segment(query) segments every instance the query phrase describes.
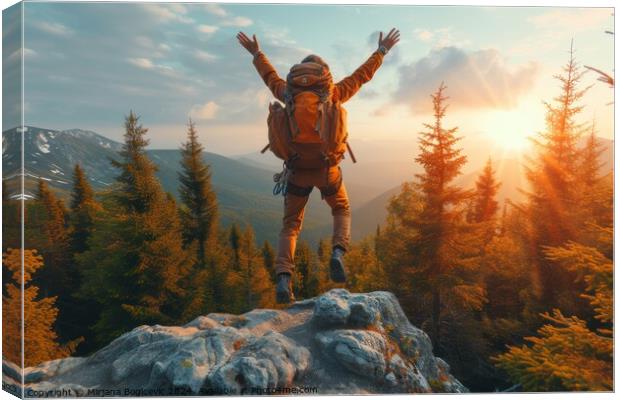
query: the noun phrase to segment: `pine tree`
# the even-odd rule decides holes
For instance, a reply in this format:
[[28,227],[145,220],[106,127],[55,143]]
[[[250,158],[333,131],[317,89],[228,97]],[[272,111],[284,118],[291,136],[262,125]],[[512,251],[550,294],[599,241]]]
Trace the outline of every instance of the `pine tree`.
[[120,171],[112,198],[113,204],[89,243],[90,249],[77,256],[84,275],[80,296],[95,298],[101,304],[102,312],[94,328],[97,334],[97,340],[101,344],[141,324],[176,323],[182,314],[186,299],[184,290],[179,284],[188,273],[191,260],[183,250],[181,227],[174,198],[163,191],[155,175],[156,166],[148,159],[145,148],[148,142],[145,136],[148,130],[138,123],[138,117],[131,111],[125,122],[125,142],[120,153],[121,160],[112,162]]
[[318,295],[320,286],[319,269],[318,261],[316,256],[312,251],[309,245],[306,241],[301,241],[296,248],[295,254],[296,278],[294,281],[295,285],[294,290],[297,296],[301,299],[310,298]]
[[87,243],[92,233],[95,222],[96,213],[101,210],[101,206],[95,199],[92,188],[79,164],[75,164],[73,179],[73,186],[71,195],[70,210],[70,221],[71,229],[70,240],[72,253],[81,253],[87,250],[88,246]]
[[537,260],[537,270],[541,284],[541,308],[558,307],[565,310],[575,311],[572,297],[569,293],[579,289],[573,286],[575,278],[572,274],[561,271],[546,259],[542,250],[543,246],[557,246],[577,238],[580,227],[578,196],[578,173],[581,156],[578,141],[584,130],[584,125],[575,120],[584,107],[578,104],[588,89],[579,89],[579,83],[583,74],[575,58],[571,42],[570,57],[564,68],[564,74],[554,76],[561,83],[561,91],[551,104],[546,101],[546,130],[540,133],[533,140],[537,150],[537,156],[526,168],[526,175],[531,187],[528,197],[528,217],[531,228],[531,247],[534,251],[533,258]]
[[324,238],[326,239],[320,239],[317,247],[316,254],[317,264],[318,294],[323,293],[338,285],[338,284],[332,282],[329,276],[329,265],[332,249],[331,239]]
[[[601,160],[601,155],[605,150],[602,144],[597,138],[595,123],[592,122],[590,133],[585,142],[579,167],[578,179],[579,191],[578,189],[580,206],[579,209],[582,213],[580,219],[586,224],[592,223],[602,225],[608,225],[612,222],[609,218],[613,215],[610,211],[610,206],[609,202],[613,199],[613,187],[608,184],[613,174],[604,175],[600,172],[604,164]],[[584,230],[580,230],[580,235]]]
[[357,292],[368,292],[378,290],[386,290],[387,284],[384,270],[382,265],[379,261],[375,252],[375,237],[370,236],[351,246],[346,255],[346,263],[348,271],[347,287],[352,291]]
[[456,146],[460,139],[455,136],[457,128],[445,129],[443,125],[446,109],[444,92],[446,88],[443,83],[432,96],[435,121],[431,124],[423,124],[428,129],[420,133],[420,153],[415,160],[423,166],[424,172],[416,175],[418,180],[415,186],[422,196],[422,209],[419,214],[413,217],[409,227],[417,232],[415,242],[410,245],[409,251],[416,255],[414,278],[424,284],[431,297],[431,337],[437,349],[441,349],[440,343],[442,304],[442,295],[447,298],[459,298],[461,303],[475,308],[481,306],[483,295],[482,290],[477,284],[465,281],[466,275],[458,269],[467,269],[466,264],[461,262],[466,247],[471,245],[463,241],[464,207],[471,194],[452,183],[466,162],[466,158]]
[[69,272],[67,268],[70,261],[70,249],[69,234],[67,224],[67,211],[61,200],[57,199],[44,180],[40,179],[38,183],[36,198],[37,202],[43,206],[44,212],[42,230],[43,241],[41,245],[42,256],[47,260],[47,264],[35,280],[35,284],[39,286],[46,297],[52,295],[60,296],[60,301],[63,302],[67,299],[68,294],[71,290]]
[[579,169],[580,179],[584,186],[585,190],[593,189],[600,180],[601,179],[600,172],[603,164],[600,157],[604,150],[602,143],[597,139],[596,132],[596,123],[593,121],[591,126],[590,133],[587,138],[584,148],[581,155],[581,161]]
[[66,322],[66,327],[61,338],[83,337],[87,339],[77,350],[79,355],[95,350],[90,339],[93,334],[89,327],[96,322],[100,312],[99,305],[94,299],[88,298],[82,299],[77,296],[79,288],[82,284],[82,274],[75,256],[88,250],[88,242],[92,236],[96,226],[97,214],[102,211],[102,207],[95,199],[93,191],[82,168],[77,163],[74,168],[69,217],[70,226],[69,233],[69,239],[71,255],[71,260],[66,266],[69,276],[70,285],[72,289],[68,301],[61,306],[59,320]]
[[22,298],[21,283],[23,279],[25,289],[23,294],[24,324],[24,360],[25,366],[33,366],[45,361],[66,357],[72,354],[80,340],[76,340],[63,345],[58,344],[57,335],[53,328],[58,312],[55,304],[56,296],[39,298],[39,291],[37,286],[31,284],[32,276],[44,266],[42,257],[38,255],[36,250],[24,250],[23,277],[22,274],[21,249],[9,249],[3,255],[3,264],[12,274],[12,283],[5,283],[5,295],[2,296],[3,316],[2,320],[3,330],[2,340],[3,344],[3,357],[16,364],[21,365],[22,334]]
[[229,244],[232,250],[233,254],[233,269],[238,271],[240,268],[240,244],[241,232],[237,224],[233,223],[230,228],[229,233]]
[[498,203],[496,199],[498,190],[501,184],[496,181],[491,159],[489,158],[482,172],[479,176],[476,182],[474,213],[474,221],[480,223],[490,221],[494,218],[498,210]]
[[265,240],[261,249],[264,265],[270,277],[275,278],[275,251],[269,241]]
[[612,247],[613,239],[613,229],[597,227],[601,241],[596,248],[572,242],[560,247],[549,247],[544,250],[549,261],[557,264],[565,270],[572,270],[582,277],[586,285],[586,292],[581,295],[588,300],[594,312],[598,327],[593,329],[585,320],[576,316],[567,317],[558,309],[554,309],[552,313],[542,313],[543,317],[548,323],[538,330],[538,336],[524,338],[532,345],[509,346],[507,352],[493,359],[498,366],[506,371],[514,381],[522,384],[526,391],[586,391],[590,390],[603,391],[613,391],[613,261],[607,254]]
[[47,239],[45,245],[48,264],[53,263],[55,267],[65,261],[69,249],[67,223],[67,211],[62,201],[58,199],[50,189],[45,181],[40,178],[37,190],[37,194],[36,198],[39,203],[42,204],[45,210],[45,221],[43,225],[43,233]]
[[273,306],[275,297],[275,290],[272,278],[269,276],[262,257],[262,252],[256,247],[255,240],[255,235],[251,226],[247,226],[243,231],[236,230],[239,234],[236,241],[239,258],[239,270],[231,269],[229,275],[229,282],[228,286],[230,290],[237,298],[232,302],[239,305],[239,312],[246,312],[255,308],[265,308]]
[[208,243],[213,238],[217,223],[217,202],[215,193],[211,185],[211,175],[210,168],[203,160],[203,147],[199,142],[194,122],[190,120],[188,125],[187,140],[181,148],[182,159],[181,164],[182,170],[179,174],[180,187],[179,192],[183,207],[181,209],[181,220],[183,224],[185,245],[196,243],[197,247],[196,259],[198,268],[204,268],[206,263]]

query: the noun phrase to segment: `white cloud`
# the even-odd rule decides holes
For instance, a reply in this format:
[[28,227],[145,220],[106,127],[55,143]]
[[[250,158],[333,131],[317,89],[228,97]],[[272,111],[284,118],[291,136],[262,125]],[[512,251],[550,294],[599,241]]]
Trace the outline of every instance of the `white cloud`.
[[146,58],[128,58],[127,61],[131,64],[140,68],[147,69],[153,69],[154,65],[151,60],[150,60]]
[[210,3],[204,5],[206,11],[214,15],[222,17],[227,16],[227,11],[217,4]]
[[[7,61],[15,61],[20,59],[22,54],[22,49],[18,49],[13,52],[7,59]],[[32,57],[37,55],[37,52],[29,48],[24,48],[23,50],[24,57]]]
[[64,25],[59,23],[45,22],[41,22],[35,26],[39,29],[50,34],[62,36],[72,35],[73,31]]
[[216,26],[203,24],[204,25],[199,25],[197,29],[201,32],[206,33],[213,33],[215,32],[220,28]]
[[487,49],[468,52],[455,46],[432,50],[428,55],[411,64],[399,68],[399,87],[395,94],[395,101],[407,104],[414,113],[427,112],[431,106],[429,95],[434,92],[442,81],[446,84],[450,104],[456,108],[485,108],[508,109],[514,108],[518,103],[518,99],[532,89],[539,67],[534,63],[525,64],[514,68],[507,65],[502,55],[496,49]]
[[202,105],[198,104],[194,105],[191,109],[190,114],[191,117],[197,120],[207,120],[214,119],[219,109],[220,108],[218,104],[212,101],[210,101]]
[[162,58],[171,50],[170,46],[164,43],[157,43],[149,37],[145,36],[137,36],[133,38],[135,44],[139,47],[143,49],[152,58]]
[[[174,4],[163,5],[151,3],[141,4],[141,5],[146,11],[157,18],[162,22],[176,21],[184,23],[190,23],[194,22],[194,20],[184,15],[186,11],[184,7],[181,9],[178,7],[174,7]],[[182,12],[178,10],[184,10]]]
[[252,20],[246,17],[240,16],[238,16],[222,21],[222,25],[224,26],[245,27],[249,26],[253,24]]
[[415,36],[420,40],[426,42],[431,40],[434,35],[431,31],[424,29],[416,29],[414,32]]
[[217,58],[216,56],[212,54],[202,50],[197,50],[194,55],[196,58],[202,61],[206,61],[208,62],[216,60]]

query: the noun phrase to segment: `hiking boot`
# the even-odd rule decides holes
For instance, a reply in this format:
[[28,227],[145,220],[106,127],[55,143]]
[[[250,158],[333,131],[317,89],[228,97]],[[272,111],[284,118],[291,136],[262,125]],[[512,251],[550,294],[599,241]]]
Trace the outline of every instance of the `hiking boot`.
[[346,273],[344,265],[344,259],[343,259],[345,252],[344,250],[336,246],[333,250],[330,261],[330,277],[332,281],[339,283],[346,283]]
[[279,304],[287,304],[295,301],[295,298],[293,292],[291,277],[290,273],[281,273],[277,275],[276,292],[276,302]]

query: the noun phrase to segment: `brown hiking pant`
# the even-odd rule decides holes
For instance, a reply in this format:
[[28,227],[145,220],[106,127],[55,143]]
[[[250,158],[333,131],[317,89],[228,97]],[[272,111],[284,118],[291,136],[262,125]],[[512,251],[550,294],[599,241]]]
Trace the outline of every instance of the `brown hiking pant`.
[[287,192],[284,203],[284,209],[283,226],[279,236],[278,253],[275,264],[275,273],[294,273],[294,257],[297,239],[302,226],[305,208],[311,191],[315,186],[320,190],[323,198],[331,208],[333,217],[333,230],[332,245],[347,250],[350,238],[350,210],[349,201],[345,186],[342,180],[342,174],[340,168],[336,166],[328,169],[296,169],[290,178]]

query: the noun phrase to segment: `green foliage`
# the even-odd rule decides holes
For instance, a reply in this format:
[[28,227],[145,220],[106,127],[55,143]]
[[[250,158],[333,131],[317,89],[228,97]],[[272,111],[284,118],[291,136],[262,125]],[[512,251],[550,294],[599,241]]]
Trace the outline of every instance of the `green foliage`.
[[87,178],[79,164],[75,164],[73,179],[73,187],[71,195],[70,210],[70,240],[72,253],[77,254],[86,251],[88,248],[87,242],[91,235],[94,227],[96,213],[101,210],[100,204],[95,200],[92,188],[88,182]]
[[[526,390],[539,391],[584,390],[613,390],[613,333],[612,329],[613,309],[613,262],[598,249],[575,243],[568,243],[561,247],[546,247],[545,252],[549,261],[558,264],[562,269],[574,271],[586,284],[586,292],[580,295],[588,300],[594,312],[598,327],[594,330],[582,319],[576,316],[565,317],[560,310],[554,309],[552,314],[546,313],[541,314],[549,322],[539,329],[537,336],[525,337],[531,345],[509,346],[508,351],[494,359],[500,368],[505,369],[513,380],[521,383]],[[611,229],[603,230],[606,235],[602,236],[601,247],[604,248],[612,242],[613,234]]]
[[557,308],[552,315],[544,312],[543,317],[553,324],[544,325],[538,332],[538,337],[526,337],[532,346],[525,345],[520,347],[510,346],[508,352],[495,358],[499,367],[505,369],[513,380],[521,383],[526,391],[575,391],[591,390],[606,391],[613,390],[613,338],[602,336],[588,329],[585,322],[576,317],[565,317]]
[[199,268],[204,267],[207,255],[209,240],[213,238],[214,232],[217,226],[217,203],[216,196],[211,184],[211,176],[210,167],[203,162],[203,147],[199,142],[195,124],[190,119],[188,127],[187,140],[183,145],[181,149],[182,158],[181,163],[181,171],[179,175],[179,194],[182,204],[181,211],[181,219],[183,227],[184,244],[196,243],[196,261]]
[[313,297],[318,295],[322,280],[326,277],[321,275],[320,264],[316,254],[313,253],[309,245],[306,241],[300,241],[297,245],[294,258],[296,270],[295,272],[296,276],[294,280],[294,289],[296,296],[301,299]]
[[546,259],[543,250],[543,246],[558,246],[568,241],[577,239],[584,220],[580,217],[579,199],[581,186],[579,183],[582,152],[577,143],[585,130],[585,125],[576,121],[583,108],[579,103],[588,89],[580,89],[579,84],[584,72],[580,68],[577,62],[571,45],[570,59],[564,67],[564,74],[554,76],[560,83],[560,94],[550,103],[546,101],[546,129],[533,139],[537,155],[526,166],[526,173],[531,189],[528,193],[528,202],[524,213],[530,226],[527,236],[530,241],[541,285],[540,303],[548,309],[555,307],[572,314],[578,311],[581,305],[572,301],[571,293],[583,289],[574,285],[575,278],[573,274],[562,270]]
[[70,251],[69,233],[67,223],[67,211],[61,200],[57,199],[44,180],[39,180],[37,191],[36,200],[42,207],[43,213],[41,223],[41,241],[39,249],[47,264],[34,282],[41,288],[45,296],[55,295],[60,296],[63,300],[67,298],[68,293],[71,289],[69,272],[66,267],[70,260]]
[[482,173],[481,173],[476,182],[476,186],[474,198],[474,210],[473,221],[479,223],[493,220],[498,210],[498,203],[496,199],[498,190],[501,184],[496,181],[495,172],[493,169],[491,159],[489,158]]
[[431,336],[438,352],[442,353],[440,336],[442,324],[441,319],[444,308],[464,310],[479,310],[485,301],[483,289],[477,281],[475,256],[477,252],[476,244],[478,240],[465,221],[465,204],[472,194],[452,183],[467,160],[456,146],[459,139],[455,135],[457,128],[446,129],[442,125],[446,108],[443,83],[433,95],[434,124],[423,124],[428,130],[420,133],[420,153],[416,159],[425,172],[417,175],[417,183],[403,185],[402,192],[390,203],[388,225],[380,240],[388,246],[387,254],[388,264],[386,271],[389,280],[399,294],[404,292],[416,293],[405,297],[405,306],[411,314],[416,314],[423,325],[430,320]]
[[345,257],[345,261],[348,272],[347,285],[348,289],[354,292],[368,292],[378,290],[385,290],[387,286],[387,281],[384,269],[375,252],[375,241],[373,237],[369,237],[351,246]]
[[240,248],[241,232],[237,224],[233,223],[230,228],[229,233],[229,246],[231,247],[233,254],[233,264],[232,266],[234,270],[240,270]]
[[[96,227],[97,214],[102,211],[102,206],[95,200],[94,193],[82,168],[77,163],[74,168],[73,183],[70,201],[69,226],[70,259],[65,266],[71,287],[69,297],[62,304],[59,317],[59,326],[63,328],[61,338],[84,337],[92,336],[91,326],[96,322],[100,311],[98,303],[92,299],[82,299],[76,298],[76,289],[82,285],[82,276],[76,256],[88,250],[88,242]],[[93,344],[86,340],[78,347],[76,355],[81,355],[94,350]]]
[[229,237],[234,257],[229,257],[229,267],[224,278],[224,299],[228,312],[239,313],[246,312],[256,308],[267,308],[274,305],[275,295],[275,289],[273,280],[269,275],[265,266],[261,251],[256,246],[254,232],[249,225],[242,231],[235,225],[230,230]]
[[261,249],[264,265],[270,277],[275,277],[275,251],[269,241],[264,241],[263,245]]
[[211,312],[216,308],[214,295],[220,292],[213,281],[218,276],[217,265],[222,262],[220,250],[216,235],[217,231],[218,208],[216,196],[211,183],[211,177],[210,166],[205,163],[203,158],[204,148],[199,142],[195,124],[190,120],[188,125],[187,140],[181,147],[181,172],[177,175],[180,183],[178,191],[181,200],[180,217],[185,252],[192,257],[193,265],[190,272],[181,284],[186,290],[187,305],[183,311],[183,319],[190,319],[198,314],[205,314]]
[[80,295],[85,298],[94,298],[103,309],[95,326],[97,343],[102,344],[140,324],[173,323],[177,321],[179,308],[183,306],[185,291],[179,284],[188,273],[191,259],[183,252],[180,222],[175,201],[163,191],[154,175],[155,167],[145,154],[145,147],[148,143],[145,137],[147,130],[138,124],[138,118],[131,112],[126,119],[125,143],[121,152],[122,160],[112,162],[119,169],[118,184],[112,196],[114,207],[106,212],[99,223],[99,227],[89,241],[89,250],[77,256],[84,275]]

